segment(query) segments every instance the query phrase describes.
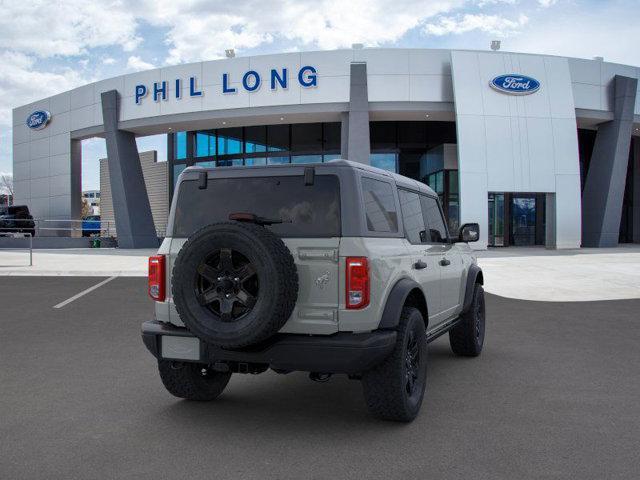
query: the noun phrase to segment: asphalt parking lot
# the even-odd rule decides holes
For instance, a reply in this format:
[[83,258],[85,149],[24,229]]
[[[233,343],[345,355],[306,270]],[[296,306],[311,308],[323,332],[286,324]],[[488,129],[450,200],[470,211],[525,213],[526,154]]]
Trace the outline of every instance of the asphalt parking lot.
[[471,478],[475,479],[576,478],[585,479],[638,478],[640,461],[640,300],[563,303],[519,301],[489,295],[487,299],[488,320],[485,350],[479,359],[454,358],[444,336],[430,346],[427,394],[421,415],[410,425],[378,422],[367,415],[359,382],[336,376],[325,384],[311,383],[304,374],[247,376],[235,375],[220,400],[208,404],[175,400],[163,389],[153,360],[140,341],[139,326],[153,314],[144,278],[118,278],[56,310],[54,306],[104,279],[93,277],[4,277],[0,281],[0,479],[218,478],[247,479],[284,478]]

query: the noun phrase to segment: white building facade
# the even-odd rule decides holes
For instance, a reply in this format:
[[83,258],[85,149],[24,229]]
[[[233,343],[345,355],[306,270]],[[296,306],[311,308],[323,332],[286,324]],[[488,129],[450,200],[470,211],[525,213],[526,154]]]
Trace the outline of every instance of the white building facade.
[[326,161],[340,157],[389,169],[428,183],[440,194],[451,231],[467,221],[481,224],[481,247],[538,244],[553,248],[614,245],[621,241],[640,242],[640,158],[639,151],[640,103],[637,84],[640,68],[594,60],[497,52],[417,49],[357,49],[333,51],[290,53],[209,61],[149,70],[97,82],[13,110],[15,204],[27,204],[36,218],[63,219],[80,217],[80,140],[97,136],[106,138],[115,215],[121,246],[147,246],[153,243],[153,224],[134,137],[163,133],[169,134],[169,189],[185,165],[217,166]]

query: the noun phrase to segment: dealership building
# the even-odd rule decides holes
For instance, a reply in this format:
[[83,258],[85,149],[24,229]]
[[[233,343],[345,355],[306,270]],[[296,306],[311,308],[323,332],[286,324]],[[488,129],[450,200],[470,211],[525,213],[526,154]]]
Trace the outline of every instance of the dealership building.
[[355,48],[348,50],[288,53],[191,63],[129,74],[93,83],[13,110],[13,148],[15,204],[27,204],[35,218],[56,220],[79,219],[81,208],[81,140],[93,137],[106,138],[109,190],[120,247],[157,246],[156,228],[135,137],[165,133],[168,137],[165,197],[169,203],[180,171],[191,165],[218,167],[324,162],[341,158],[372,165],[417,179],[431,186],[440,196],[451,232],[465,222],[478,222],[482,231],[479,246],[544,245],[550,248],[605,247],[624,242],[640,242],[640,96],[637,91],[640,68],[594,60],[489,51]]

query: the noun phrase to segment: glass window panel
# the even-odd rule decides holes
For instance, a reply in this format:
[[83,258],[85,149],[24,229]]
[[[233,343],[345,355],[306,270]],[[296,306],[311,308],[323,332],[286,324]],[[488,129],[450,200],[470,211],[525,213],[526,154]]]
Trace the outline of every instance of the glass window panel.
[[[209,180],[209,188],[199,190],[197,180],[184,181],[181,185],[175,212],[174,237],[186,237],[206,225],[227,220],[231,212],[250,212],[266,218],[281,218],[285,222],[264,227],[283,237],[339,237],[341,232],[339,181],[336,175],[316,175],[313,185],[305,185],[303,176],[221,178]],[[196,205],[206,205],[208,208],[192,208]],[[226,201],[219,201],[220,197]]]
[[267,133],[268,151],[289,151],[289,125],[268,125],[267,128]]
[[438,194],[442,194],[444,190],[443,189],[443,181],[444,175],[443,171],[442,171],[427,175],[426,181],[427,185]]
[[245,153],[257,153],[266,152],[267,148],[267,130],[266,126],[253,126],[249,127],[245,127]]
[[301,151],[322,152],[322,124],[318,123],[310,123],[308,124],[295,124],[291,125],[291,151]]
[[195,139],[196,145],[195,152],[195,156],[198,157],[214,156],[216,154],[215,135],[215,131],[204,131],[202,132],[196,132]]
[[422,177],[444,169],[444,149],[442,145],[431,149],[422,156],[420,162],[420,171]]
[[185,164],[174,164],[173,167],[173,183],[175,188],[176,183],[181,172],[185,169],[187,165]]
[[200,162],[196,162],[195,165],[201,166],[207,168],[211,168],[216,167],[216,162],[214,161],[202,161]]
[[324,136],[323,143],[323,147],[324,151],[340,151],[341,147],[341,123],[337,122],[330,123],[325,123],[323,126],[323,132]]
[[186,159],[187,155],[187,132],[176,132],[174,139],[174,151],[175,159],[179,160]]
[[448,240],[448,236],[446,228],[437,200],[434,198],[422,195],[420,196],[423,216],[425,224],[428,231],[427,240],[434,243],[447,243]]
[[291,163],[321,163],[322,161],[322,155],[296,155],[291,157]]
[[270,164],[285,164],[290,163],[290,158],[287,156],[283,156],[281,157],[268,157],[267,159],[267,163]]
[[242,128],[238,127],[239,128],[234,128],[218,129],[218,155],[238,154],[242,153]]
[[332,160],[340,159],[342,158],[340,154],[326,154],[324,155],[323,156],[323,160],[324,162],[328,162]]
[[245,166],[266,165],[266,158],[264,157],[254,157],[252,158],[246,158],[245,161]]
[[232,159],[218,160],[217,162],[217,166],[219,167],[234,166],[242,166],[243,164],[243,160],[242,158],[238,158],[236,159]]
[[388,232],[390,233],[398,231],[397,215],[392,187],[389,183],[368,178],[362,178],[362,184],[366,219],[369,230],[375,232]]
[[397,173],[397,157],[396,153],[375,153],[370,155],[370,164],[375,167],[383,169],[389,171]]
[[456,170],[450,170],[448,171],[449,175],[449,191],[451,194],[455,194],[459,193],[459,182],[458,171]]
[[426,238],[424,219],[422,213],[419,195],[413,192],[403,190],[399,190],[399,196],[406,237],[413,244],[423,243]]
[[455,236],[460,228],[459,209],[459,202],[458,195],[450,195],[448,205],[448,223],[449,231],[454,233]]

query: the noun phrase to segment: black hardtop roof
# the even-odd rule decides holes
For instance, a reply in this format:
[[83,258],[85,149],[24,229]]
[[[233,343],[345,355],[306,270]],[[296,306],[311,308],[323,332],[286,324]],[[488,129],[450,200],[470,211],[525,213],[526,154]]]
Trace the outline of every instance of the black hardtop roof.
[[242,173],[252,172],[251,176],[255,175],[255,171],[267,171],[271,174],[275,175],[290,174],[302,174],[305,168],[313,167],[321,175],[323,170],[329,171],[338,168],[349,168],[371,173],[377,175],[386,177],[395,182],[397,186],[407,188],[424,192],[432,196],[436,196],[436,194],[430,187],[423,183],[413,179],[369,165],[343,159],[338,159],[323,163],[293,164],[242,166],[215,167],[189,166],[182,172],[185,174],[192,172],[207,171],[209,177],[213,178],[220,177],[231,178],[235,177],[234,173],[238,172],[238,176],[243,176]]

